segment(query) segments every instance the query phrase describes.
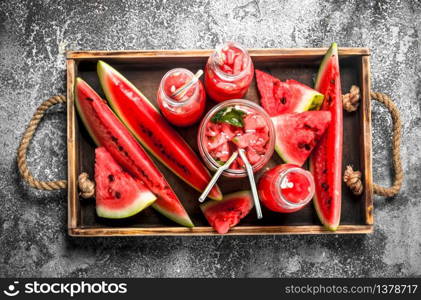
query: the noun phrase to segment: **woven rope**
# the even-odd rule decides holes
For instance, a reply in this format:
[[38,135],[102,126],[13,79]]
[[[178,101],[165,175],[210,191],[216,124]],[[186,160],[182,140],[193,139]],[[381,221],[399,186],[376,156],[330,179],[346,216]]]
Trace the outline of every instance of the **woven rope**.
[[[27,164],[27,151],[31,140],[38,126],[46,111],[51,107],[57,104],[66,102],[66,98],[62,95],[52,97],[45,101],[40,105],[30,121],[28,126],[22,138],[18,149],[17,160],[19,171],[23,179],[32,187],[42,190],[58,190],[67,188],[67,180],[49,181],[42,181],[35,179],[29,170]],[[82,197],[92,197],[94,193],[94,183],[88,179],[88,175],[83,173],[79,177],[79,186]]]
[[[378,195],[386,197],[392,197],[399,193],[402,185],[404,175],[403,172],[400,152],[401,134],[402,127],[399,110],[390,97],[382,93],[376,92],[370,92],[370,97],[384,104],[389,111],[391,115],[393,123],[392,138],[392,159],[394,171],[394,180],[392,186],[388,188],[375,184],[373,184],[373,192]],[[352,167],[348,166],[345,171],[344,176],[344,181],[354,194],[359,195],[363,192],[363,186],[361,180],[361,172],[357,171],[353,171]],[[358,107],[358,103],[360,96],[358,87],[352,86],[350,93],[343,96],[343,107],[348,111],[355,111]]]

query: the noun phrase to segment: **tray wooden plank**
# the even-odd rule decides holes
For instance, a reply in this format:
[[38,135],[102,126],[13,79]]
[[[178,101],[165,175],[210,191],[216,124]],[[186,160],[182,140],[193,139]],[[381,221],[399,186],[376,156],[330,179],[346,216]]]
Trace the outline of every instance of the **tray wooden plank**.
[[[122,220],[109,220],[98,218],[95,213],[95,201],[79,199],[77,192],[77,174],[85,171],[93,176],[94,154],[94,145],[76,115],[74,104],[73,86],[75,77],[80,76],[103,96],[97,77],[95,64],[98,59],[103,59],[113,65],[138,87],[154,104],[158,86],[162,77],[169,69],[182,66],[194,70],[204,67],[211,50],[194,50],[190,51],[172,50],[154,51],[87,51],[67,52],[68,96],[68,135],[69,219],[68,226],[70,235],[79,236],[159,235],[211,235],[216,233],[208,225],[198,206],[197,200],[199,193],[190,188],[157,161],[155,161],[187,209],[196,227],[192,229],[180,227],[174,227],[174,223],[150,209],[128,219]],[[344,166],[349,163],[363,171],[365,193],[361,196],[353,196],[343,183],[342,189],[343,203],[341,225],[336,233],[368,233],[372,231],[372,223],[371,132],[369,51],[365,48],[339,48],[343,92],[347,91],[353,83],[361,86],[362,102],[359,113],[344,113]],[[250,53],[256,67],[282,79],[293,78],[311,86],[320,61],[327,49],[251,49]],[[234,235],[279,234],[305,234],[328,233],[320,224],[313,208],[311,204],[298,212],[291,214],[279,214],[263,209],[264,220],[256,220],[254,211],[228,234]],[[227,193],[248,188],[248,179],[232,179],[222,178],[220,185],[222,192]],[[196,152],[197,126],[188,128],[177,129]],[[259,98],[254,79],[245,98],[257,102]],[[270,162],[262,171],[257,173],[257,179],[267,168],[283,162],[275,153]],[[215,104],[208,100],[208,109]]]

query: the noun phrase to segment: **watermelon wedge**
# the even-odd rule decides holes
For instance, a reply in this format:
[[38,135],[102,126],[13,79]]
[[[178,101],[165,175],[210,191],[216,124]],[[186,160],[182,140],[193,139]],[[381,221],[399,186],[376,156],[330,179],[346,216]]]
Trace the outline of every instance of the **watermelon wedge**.
[[[199,191],[203,191],[206,187],[211,178],[210,173],[194,152],[178,133],[172,128],[158,111],[140,91],[117,71],[109,65],[102,61],[98,61],[97,68],[99,78],[105,94],[112,108],[127,127],[142,145],[153,155],[158,159],[175,174],[192,187]],[[222,200],[222,193],[216,184],[209,196],[212,200]]]
[[310,110],[318,110],[323,102],[324,96],[315,90],[297,81],[289,79],[284,82],[266,73],[256,69],[256,80],[258,89],[261,96],[261,104],[270,116],[276,116],[285,113],[302,112]]
[[141,180],[133,177],[122,169],[113,158],[109,152],[103,147],[98,147],[95,151],[95,180],[96,186],[95,190],[96,206],[96,212],[99,217],[117,219],[126,218],[135,215],[156,201],[156,196],[147,188]]
[[180,224],[189,227],[194,227],[187,213],[176,195],[152,160],[112,111],[106,103],[86,82],[77,77],[75,85],[75,102],[80,116],[88,131],[98,146],[104,146],[107,150],[117,162],[121,166],[135,177],[144,182],[147,187],[158,197],[157,201],[153,203],[153,207],[167,217]]
[[325,95],[325,99],[320,110],[330,111],[331,115],[331,123],[319,143],[313,151],[310,160],[310,169],[313,175],[315,182],[315,195],[313,201],[320,220],[329,230],[335,231],[339,225],[340,221],[341,207],[342,164],[343,130],[343,117],[342,98],[337,44],[333,43],[322,60],[317,77],[315,87],[317,90]]
[[227,233],[229,229],[233,227],[239,223],[241,219],[245,217],[250,211],[253,207],[254,203],[250,191],[242,191],[234,193],[224,196],[223,201],[214,201],[210,200],[200,205],[201,209],[209,223],[218,233],[223,234]]
[[284,114],[271,118],[275,128],[276,136],[275,149],[276,151],[286,163],[302,166],[322,136],[329,124],[331,119],[331,115],[330,111],[307,111],[309,112]]

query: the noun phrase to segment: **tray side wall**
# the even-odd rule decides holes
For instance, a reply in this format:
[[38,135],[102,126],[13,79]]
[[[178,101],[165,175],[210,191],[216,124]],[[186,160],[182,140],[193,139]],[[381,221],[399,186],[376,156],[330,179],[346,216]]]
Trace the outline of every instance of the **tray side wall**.
[[77,126],[74,99],[74,84],[76,76],[76,69],[75,60],[69,59],[67,62],[67,139],[68,161],[68,228],[77,228],[79,223],[78,221],[79,207],[78,195],[77,178],[77,173],[79,169],[77,165],[78,158],[76,149],[77,145]]
[[361,170],[363,170],[364,178],[363,176],[364,188],[365,214],[366,224],[371,225],[374,223],[373,208],[373,194],[372,161],[372,140],[371,117],[371,100],[370,95],[371,89],[370,60],[369,56],[362,56],[361,84],[361,107],[359,111],[363,129],[361,139],[361,145],[362,161]]

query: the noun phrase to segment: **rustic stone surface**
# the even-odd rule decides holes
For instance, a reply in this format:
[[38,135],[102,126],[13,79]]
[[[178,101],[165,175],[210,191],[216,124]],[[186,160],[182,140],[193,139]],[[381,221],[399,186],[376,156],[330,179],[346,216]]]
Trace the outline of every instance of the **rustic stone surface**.
[[[291,1],[197,1],[191,5],[186,1],[102,1],[0,1],[0,134],[1,138],[0,171],[0,276],[87,276],[193,277],[352,276],[421,276],[421,209],[419,177],[421,173],[421,134],[420,59],[421,5],[419,1],[319,1],[313,0]],[[15,152],[26,125],[37,105],[49,96],[65,92],[65,51],[71,49],[166,49],[211,48],[225,40],[235,40],[249,47],[322,47],[335,40],[340,46],[362,46],[372,48],[372,89],[392,95],[401,111],[404,123],[402,153],[406,177],[401,194],[394,199],[375,198],[375,233],[367,236],[314,236],[115,238],[75,239],[66,235],[66,192],[36,192],[18,178]],[[29,164],[36,176],[45,179],[65,178],[66,172],[66,136],[64,107],[53,109],[42,124],[30,148]],[[376,103],[373,107],[373,158],[375,182],[386,185],[390,184],[391,168],[389,141],[391,120],[385,109]]]

